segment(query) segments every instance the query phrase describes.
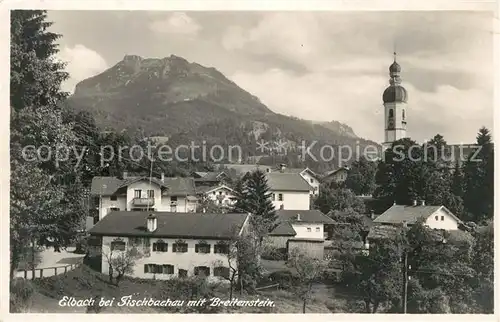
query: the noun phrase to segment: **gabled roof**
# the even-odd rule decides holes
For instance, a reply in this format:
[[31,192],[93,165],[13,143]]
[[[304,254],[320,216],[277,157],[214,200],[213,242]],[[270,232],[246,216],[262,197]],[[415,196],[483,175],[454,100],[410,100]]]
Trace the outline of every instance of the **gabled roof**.
[[220,185],[216,186],[201,186],[196,188],[196,190],[197,194],[201,194],[210,193],[216,191],[220,189],[225,189],[233,192],[235,191],[231,188],[225,185]]
[[270,166],[255,164],[223,164],[223,166],[230,170],[234,170],[238,176],[242,176],[249,172],[252,172],[258,170],[265,172],[266,172],[268,168],[270,170],[273,168]]
[[173,178],[167,177],[163,181],[160,179],[152,177],[152,178],[144,176],[138,176],[136,177],[128,177],[124,179],[120,179],[115,177],[94,177],[92,180],[90,193],[94,195],[111,195],[115,193],[120,189],[142,180],[156,184],[164,188],[168,188],[168,195],[176,195],[195,194],[194,189],[194,180],[191,178],[185,178],[177,177]]
[[[316,223],[331,224],[335,223],[331,218],[325,215],[319,210],[285,210],[281,209],[276,211],[276,213],[280,222],[301,223]],[[300,220],[301,221],[297,220],[299,214],[300,216]]]
[[[164,238],[209,239],[229,239],[240,232],[242,227],[248,221],[249,214],[230,214],[196,213],[149,212],[139,211],[116,211],[108,214],[93,227],[89,232],[91,235],[106,236],[140,236]],[[157,229],[153,232],[147,232],[147,218],[151,213],[155,215],[157,219]]]
[[195,172],[195,174],[199,175],[203,175],[196,178],[196,182],[216,182],[221,181],[221,180],[223,176],[228,176],[222,171],[218,171],[220,172]]
[[308,172],[314,177],[317,179],[319,178],[319,175],[315,173],[315,172],[308,168],[290,168],[286,167],[283,169],[279,168],[281,167],[277,167],[273,169],[273,172],[289,173],[293,173],[300,174],[304,172]]
[[209,172],[194,172],[193,175],[195,178],[201,178],[205,177],[208,173]]
[[420,205],[414,206],[398,205],[394,205],[379,216],[373,220],[374,223],[397,224],[401,224],[405,222],[408,224],[412,224],[417,222],[421,218],[427,219],[439,210],[443,210],[449,214],[453,218],[458,222],[462,221],[458,218],[445,207],[443,206],[424,206]]
[[294,236],[296,235],[296,231],[293,228],[291,224],[291,223],[284,221],[286,222],[280,222],[276,228],[270,233],[268,234],[271,236]]
[[344,166],[342,167],[341,167],[337,169],[329,171],[326,172],[323,177],[327,177],[335,174],[341,171],[349,171],[349,168]]
[[190,177],[164,177],[164,183],[168,188],[165,194],[171,196],[175,196],[194,195],[196,194],[195,185],[194,179]]
[[300,191],[305,192],[305,191],[309,192],[311,190],[311,186],[309,184],[300,174],[294,173],[274,173],[266,173],[267,181],[269,187],[271,191]]

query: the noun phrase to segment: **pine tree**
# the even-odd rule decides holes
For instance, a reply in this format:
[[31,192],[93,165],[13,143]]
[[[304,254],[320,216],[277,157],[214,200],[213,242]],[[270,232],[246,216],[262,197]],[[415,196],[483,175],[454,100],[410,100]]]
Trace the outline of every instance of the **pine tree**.
[[248,175],[243,178],[242,182],[239,183],[236,188],[237,193],[235,206],[235,210],[239,212],[246,212],[252,214],[251,222],[260,240],[276,227],[277,216],[275,212],[274,206],[271,200],[271,193],[268,186],[266,176],[264,172],[257,170]]
[[493,218],[494,188],[494,149],[489,130],[483,127],[479,131],[477,138],[477,145],[478,153],[472,152],[465,164],[464,169],[464,182],[465,188],[464,199],[464,203],[466,210],[469,214],[469,220],[479,223],[487,220]]
[[[84,214],[82,205],[83,187],[80,183],[74,154],[65,161],[60,162],[62,154],[56,152],[59,147],[72,148],[76,141],[73,122],[65,121],[66,112],[63,108],[62,100],[68,95],[60,89],[61,84],[68,76],[63,68],[64,64],[55,60],[54,55],[57,51],[56,41],[60,36],[46,30],[52,24],[46,21],[45,11],[31,11],[17,10],[11,12],[11,129],[10,146],[11,184],[10,212],[11,278],[26,246],[35,241],[40,245],[48,245],[54,242],[62,246],[68,245],[81,225]],[[47,159],[40,159],[33,149],[23,149],[30,145],[36,148],[43,147],[52,153]]]

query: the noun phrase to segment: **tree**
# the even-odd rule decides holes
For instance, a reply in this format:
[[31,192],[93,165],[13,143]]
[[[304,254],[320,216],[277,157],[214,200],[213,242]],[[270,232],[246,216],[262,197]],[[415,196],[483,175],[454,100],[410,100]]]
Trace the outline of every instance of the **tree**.
[[263,238],[276,227],[277,216],[275,212],[274,206],[271,200],[271,193],[268,186],[266,177],[264,172],[257,170],[244,177],[242,182],[238,183],[236,187],[236,202],[234,206],[234,211],[236,212],[251,213],[251,224],[254,228],[258,238],[259,244],[259,249],[262,242]]
[[481,223],[493,218],[494,184],[494,149],[489,130],[483,127],[479,131],[477,138],[477,146],[478,152],[475,156],[476,151],[472,152],[464,166],[464,184],[465,188],[464,199],[464,206],[469,215],[467,219],[477,223]]
[[296,248],[292,250],[292,251],[286,264],[296,273],[296,277],[294,285],[294,291],[298,297],[303,301],[303,313],[306,313],[306,306],[312,295],[312,285],[316,282],[327,267],[326,263],[321,259],[312,258],[308,256],[303,252]]
[[103,254],[108,264],[109,272],[109,282],[113,284],[113,279],[116,274],[115,285],[119,286],[119,283],[125,275],[133,273],[133,269],[137,260],[143,256],[136,247],[130,247],[124,251],[120,251],[112,249],[108,252]]
[[199,201],[197,205],[197,207],[196,212],[201,213],[205,212],[208,213],[226,213],[228,209],[225,207],[221,205],[216,204],[216,203],[205,195],[203,195]]
[[364,237],[368,230],[366,215],[360,214],[352,210],[345,211],[333,211],[328,214],[335,222],[332,229],[332,237],[331,239],[340,251],[342,255],[350,255],[354,253],[356,244],[364,241]]
[[345,182],[345,187],[353,191],[357,195],[371,195],[375,188],[375,176],[377,168],[377,164],[375,162],[367,160],[366,158],[362,157],[359,161],[355,161],[351,164],[346,181]]
[[[232,239],[222,244],[227,246],[228,251],[225,255],[228,268],[228,275],[224,276],[230,283],[230,292],[229,299],[232,300],[233,296],[233,292],[238,281],[241,292],[244,285],[249,286],[247,281],[255,281],[258,276],[259,270],[255,271],[255,266],[256,260],[254,251],[251,251],[252,243],[250,236],[246,235],[236,237],[236,233]],[[224,266],[223,261],[219,260],[214,263],[214,267],[219,267]]]
[[402,241],[387,239],[378,241],[370,245],[370,249],[368,255],[358,253],[352,257],[351,261],[342,274],[342,282],[344,286],[355,290],[364,301],[366,313],[377,313],[382,306],[398,307],[401,301],[402,278],[400,261],[401,257]]
[[494,305],[494,230],[493,221],[489,221],[486,226],[481,227],[474,232],[475,241],[474,245],[473,254],[472,266],[475,271],[478,280],[473,295],[478,306],[478,313],[489,314],[493,313]]
[[355,195],[351,190],[343,188],[339,189],[331,189],[327,187],[321,187],[319,195],[314,202],[314,208],[319,210],[324,213],[327,213],[331,211],[353,211],[359,213],[365,213],[365,206],[362,200]]

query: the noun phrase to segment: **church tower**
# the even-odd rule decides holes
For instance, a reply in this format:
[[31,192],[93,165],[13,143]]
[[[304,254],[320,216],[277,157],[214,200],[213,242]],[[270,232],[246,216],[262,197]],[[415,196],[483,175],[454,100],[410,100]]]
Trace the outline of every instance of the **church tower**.
[[401,68],[396,59],[396,53],[394,53],[394,61],[389,68],[390,80],[389,79],[390,86],[386,88],[383,94],[383,100],[385,111],[385,133],[383,146],[384,150],[391,146],[393,142],[406,137],[407,115],[407,103],[408,95],[406,89],[401,85],[401,77],[400,79]]

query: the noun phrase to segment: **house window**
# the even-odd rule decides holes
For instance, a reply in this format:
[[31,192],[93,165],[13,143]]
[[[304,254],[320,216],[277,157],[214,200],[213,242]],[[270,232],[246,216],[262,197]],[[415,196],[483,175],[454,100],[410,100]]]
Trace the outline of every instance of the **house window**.
[[110,209],[109,207],[110,211],[120,211],[120,208],[115,207],[111,207]]
[[393,109],[390,109],[389,112],[389,118],[391,118],[395,115],[393,113]]
[[136,189],[135,191],[134,189],[134,198],[141,198],[141,191],[140,189]]
[[216,195],[216,192],[214,190],[213,195]]
[[444,221],[444,216],[441,216],[441,221]]
[[163,274],[174,274],[174,266],[169,264],[164,264],[162,265],[157,265],[157,272]]
[[173,212],[177,212],[177,208],[176,205],[171,205],[170,209],[171,207],[170,211]]
[[206,266],[198,266],[194,268],[194,275],[199,276],[199,275],[204,276],[210,276],[210,268]]
[[439,220],[439,216],[435,216],[435,220],[438,221]]
[[214,253],[228,254],[229,252],[229,246],[226,244],[220,243],[222,244],[218,244],[214,245]]
[[198,253],[210,253],[211,245],[205,242],[201,242],[195,245],[195,252]]
[[110,249],[111,247],[111,251],[117,250],[120,251],[125,251],[126,245],[127,244],[123,241],[117,240],[119,241],[112,241],[111,244]]
[[311,232],[311,228],[309,227],[307,227],[307,232]]
[[117,200],[117,196],[116,195],[112,195],[110,198],[111,201],[116,201]]
[[402,113],[402,119],[404,122],[405,118],[405,111],[403,108]]
[[274,193],[272,193],[271,197],[273,202],[274,201],[276,200],[276,197]]
[[177,241],[177,242],[173,244],[173,252],[182,253],[186,253],[188,250],[188,244],[185,242],[181,241]]
[[178,197],[176,196],[171,196],[170,198],[171,202],[177,202],[178,201]]
[[310,183],[314,183],[314,179],[312,177],[310,180]]
[[178,272],[178,274],[179,278],[183,278],[187,277],[187,270],[183,269],[179,269]]
[[148,190],[147,193],[147,197],[150,198],[154,198],[154,190]]
[[156,266],[158,265],[152,264],[145,264],[144,267],[144,273],[156,273]]
[[278,195],[278,201],[283,201],[283,194],[281,193],[279,194]]
[[229,268],[227,267],[215,267],[214,270],[214,276],[221,277],[225,277],[223,278],[229,279],[230,273]]
[[321,228],[320,230],[320,227],[316,227],[316,232],[320,232]]
[[219,195],[222,195],[224,193],[221,191],[220,190]]
[[153,243],[153,251],[156,252],[167,252],[168,250],[168,243],[166,243],[162,241],[158,241],[155,243]]

